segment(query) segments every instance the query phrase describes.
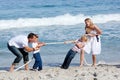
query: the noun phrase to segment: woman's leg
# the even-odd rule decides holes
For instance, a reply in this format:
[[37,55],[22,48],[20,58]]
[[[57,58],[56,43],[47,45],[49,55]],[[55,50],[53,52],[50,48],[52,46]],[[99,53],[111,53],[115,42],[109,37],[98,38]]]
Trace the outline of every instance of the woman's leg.
[[83,65],[84,57],[84,51],[85,50],[81,49],[80,58],[80,67],[84,66]]
[[95,67],[96,65],[96,55],[92,55],[93,64],[91,65]]

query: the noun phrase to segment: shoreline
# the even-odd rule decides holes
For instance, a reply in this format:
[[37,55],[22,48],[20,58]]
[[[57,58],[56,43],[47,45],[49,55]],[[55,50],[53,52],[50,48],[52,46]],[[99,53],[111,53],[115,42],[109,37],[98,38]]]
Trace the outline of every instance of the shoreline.
[[62,69],[59,67],[46,67],[42,69],[44,70],[38,71],[30,71],[32,70],[27,71],[21,70],[14,72],[0,72],[0,80],[120,80],[120,65],[111,65],[101,64],[96,67],[86,66],[81,67],[81,68],[77,66],[78,67],[72,66],[71,66],[67,69]]

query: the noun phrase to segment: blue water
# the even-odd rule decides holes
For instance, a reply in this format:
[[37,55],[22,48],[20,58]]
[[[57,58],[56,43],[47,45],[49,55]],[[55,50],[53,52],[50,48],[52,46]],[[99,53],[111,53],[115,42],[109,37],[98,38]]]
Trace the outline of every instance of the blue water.
[[[24,34],[26,35],[31,32],[37,33],[40,37],[39,40],[43,42],[59,42],[63,41],[76,39],[80,37],[84,32],[84,19],[88,17],[90,17],[93,21],[96,24],[102,29],[103,33],[101,37],[102,41],[102,50],[101,54],[97,56],[97,60],[99,61],[112,62],[120,62],[119,55],[120,57],[120,45],[119,47],[120,41],[120,36],[119,38],[120,30],[119,26],[120,24],[120,0],[68,0],[0,0],[0,52],[0,66],[10,66],[15,57],[7,48],[6,44],[8,40],[12,37],[20,34]],[[58,65],[62,63],[67,52],[73,45],[74,44],[60,44],[58,45],[49,45],[42,47],[40,52],[41,54],[44,66]],[[71,64],[72,65],[76,64],[79,65],[79,55],[77,54],[75,58],[73,60]],[[85,55],[85,56],[88,62],[91,63],[91,55]],[[32,54],[31,53],[30,56],[30,60],[32,56]]]

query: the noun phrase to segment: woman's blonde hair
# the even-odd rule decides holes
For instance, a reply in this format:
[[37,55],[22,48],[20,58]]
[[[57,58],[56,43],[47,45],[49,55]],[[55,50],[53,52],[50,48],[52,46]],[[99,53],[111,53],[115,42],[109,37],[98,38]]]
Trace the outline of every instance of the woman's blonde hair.
[[90,18],[86,18],[85,21],[86,23],[86,21],[90,22],[90,26],[88,28],[87,24],[85,27],[86,33],[90,33],[92,30],[91,26],[92,28],[94,24]]
[[[86,23],[86,21],[90,22],[90,26],[94,25],[94,24],[90,18],[86,18],[85,21]],[[86,26],[87,28],[87,25]]]

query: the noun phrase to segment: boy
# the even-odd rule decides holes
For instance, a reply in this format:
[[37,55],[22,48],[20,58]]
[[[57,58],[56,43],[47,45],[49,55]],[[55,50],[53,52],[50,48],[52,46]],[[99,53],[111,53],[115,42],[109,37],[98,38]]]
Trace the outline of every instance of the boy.
[[38,36],[36,34],[37,39],[35,40],[37,41],[32,43],[32,47],[35,48],[37,46],[39,46],[39,50],[33,51],[33,56],[35,60],[35,62],[33,66],[33,69],[31,69],[35,71],[38,70],[38,71],[42,70],[42,62],[41,57],[39,51],[40,53],[40,47],[44,46],[46,44],[42,42],[38,42]]

